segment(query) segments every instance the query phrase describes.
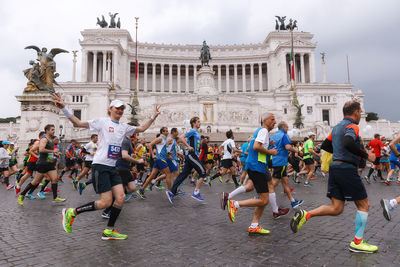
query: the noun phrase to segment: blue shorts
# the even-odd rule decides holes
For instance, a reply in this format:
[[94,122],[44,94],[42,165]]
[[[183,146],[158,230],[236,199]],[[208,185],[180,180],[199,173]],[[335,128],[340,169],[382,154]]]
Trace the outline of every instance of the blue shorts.
[[174,160],[167,160],[168,166],[170,170],[170,172],[174,172],[178,170],[178,166],[176,161]]
[[396,165],[400,170],[400,161],[390,161],[390,168],[394,170],[396,169]]
[[160,170],[162,170],[168,167],[167,161],[163,159],[155,159],[154,161],[153,168]]

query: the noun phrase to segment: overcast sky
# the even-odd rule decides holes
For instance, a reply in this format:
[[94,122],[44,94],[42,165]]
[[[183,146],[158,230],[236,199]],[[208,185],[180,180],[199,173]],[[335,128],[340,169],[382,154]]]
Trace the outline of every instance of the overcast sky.
[[[400,68],[395,64],[399,62],[400,26],[400,1],[373,0],[320,0],[272,1],[268,0],[252,1],[235,0],[223,1],[162,0],[154,1],[106,1],[102,0],[90,1],[83,0],[31,1],[0,0],[0,31],[1,35],[0,50],[0,78],[2,86],[2,103],[0,107],[0,117],[16,116],[20,114],[20,104],[16,101],[15,96],[21,94],[27,82],[21,71],[28,67],[28,61],[36,58],[36,51],[23,49],[28,45],[51,48],[58,47],[71,51],[80,49],[78,41],[81,37],[80,30],[96,27],[96,18],[104,14],[109,21],[108,12],[118,12],[121,19],[122,28],[127,29],[134,35],[134,17],[139,16],[139,42],[148,42],[182,44],[201,44],[204,39],[211,45],[220,44],[238,44],[261,43],[275,26],[275,15],[286,16],[297,20],[299,30],[314,33],[314,42],[318,42],[316,53],[317,81],[321,81],[321,63],[320,52],[326,52],[326,61],[327,81],[341,83],[347,81],[346,54],[350,57],[350,79],[355,88],[361,88],[365,94],[365,111],[377,112],[380,117],[396,121],[400,121],[400,113],[398,109]],[[59,54],[56,58],[57,70],[60,74],[58,81],[70,81],[72,76],[72,54]],[[77,78],[80,79],[80,54],[79,54]]]

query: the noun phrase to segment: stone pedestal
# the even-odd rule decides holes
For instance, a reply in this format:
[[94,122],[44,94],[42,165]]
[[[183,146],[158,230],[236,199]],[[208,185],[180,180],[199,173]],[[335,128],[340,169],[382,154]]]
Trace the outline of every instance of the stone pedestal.
[[216,95],[219,93],[218,92],[215,87],[214,80],[214,73],[211,68],[210,66],[204,66],[198,71],[196,79],[196,87],[194,91],[196,93],[200,95]]
[[[16,97],[19,102],[21,102],[21,112],[20,127],[18,136],[19,138],[18,142],[19,146],[25,149],[28,145],[31,139],[37,139],[40,131],[44,131],[44,127],[48,124],[52,124],[55,125],[56,132],[55,135],[59,136],[59,109],[53,104],[53,99],[49,93],[45,92],[38,93],[25,93],[22,95]],[[19,154],[20,157],[24,157],[23,156],[22,150]]]

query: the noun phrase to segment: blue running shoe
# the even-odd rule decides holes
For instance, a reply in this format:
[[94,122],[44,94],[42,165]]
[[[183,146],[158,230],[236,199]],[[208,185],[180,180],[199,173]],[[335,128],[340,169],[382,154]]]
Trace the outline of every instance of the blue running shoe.
[[308,182],[309,183],[304,182],[304,187],[312,187],[313,185],[312,184]]
[[170,203],[173,204],[174,200],[174,195],[170,190],[166,190],[166,194]]
[[192,197],[193,198],[199,201],[204,201],[205,199],[199,194],[201,193],[195,194],[193,192]]
[[303,202],[303,200],[295,200],[295,201],[291,203],[292,208],[296,208],[302,204]]
[[30,193],[29,193],[25,195],[27,196],[26,197],[30,199],[31,200],[33,200],[37,198],[35,197]]
[[179,189],[177,192],[177,194],[181,195],[185,195],[185,192]]
[[126,194],[125,198],[125,202],[131,199],[132,198],[132,194]]
[[41,191],[37,193],[37,196],[41,199],[45,199],[45,195],[43,191]]
[[86,183],[83,183],[79,182],[79,186],[78,187],[80,196],[81,194],[82,196],[82,193],[86,186]]

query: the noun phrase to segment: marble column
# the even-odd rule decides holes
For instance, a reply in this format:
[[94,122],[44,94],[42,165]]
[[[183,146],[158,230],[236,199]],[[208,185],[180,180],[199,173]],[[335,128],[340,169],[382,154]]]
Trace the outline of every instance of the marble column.
[[112,70],[111,81],[115,82],[114,83],[114,86],[117,82],[116,75],[117,75],[116,66],[117,65],[116,60],[117,60],[116,53],[115,51],[112,51]]
[[152,65],[152,92],[156,92],[156,63],[153,62]]
[[229,64],[227,64],[226,67],[226,93],[229,93],[230,92],[229,83]]
[[258,63],[258,67],[259,83],[259,90],[260,92],[263,91],[262,85],[263,87],[262,80],[262,63]]
[[161,92],[164,92],[164,64],[161,64],[161,79],[160,84],[161,88]]
[[[290,83],[290,68],[288,74],[288,67],[286,59],[286,53],[283,53],[281,57],[282,66],[282,80],[284,85]],[[270,78],[270,76],[267,77]]]
[[194,70],[194,75],[193,79],[194,91],[197,87],[197,65],[195,65],[193,66]]
[[82,73],[81,78],[82,82],[87,82],[88,74],[88,51],[84,50],[82,50]]
[[251,92],[254,92],[254,65],[252,62],[250,65],[250,70],[251,86]]
[[244,92],[248,91],[246,89],[246,65],[244,64],[242,64],[242,91]]
[[[102,74],[102,81],[105,82],[106,80],[106,71],[107,57],[107,53],[106,51],[102,51],[103,55],[103,62],[102,71],[103,69]],[[130,64],[129,66],[129,76],[130,74]],[[130,85],[129,86],[130,88]]]
[[185,65],[185,93],[188,93],[189,91],[189,65]]
[[310,83],[315,83],[315,56],[314,52],[313,52],[309,54],[309,63],[310,71],[309,69],[310,77]]
[[238,91],[238,81],[237,68],[237,64],[234,64],[234,92],[237,93]]
[[169,64],[169,92],[172,93],[172,69],[173,65],[171,64]]
[[181,91],[181,66],[179,63],[177,66],[177,92],[180,93]]
[[110,83],[111,79],[111,57],[112,55],[110,51],[108,54],[107,52],[107,64],[108,68],[107,66],[108,71],[107,74],[108,74],[107,78],[107,82],[108,80]]
[[218,65],[218,91],[220,92],[222,91],[221,82],[221,65]]
[[305,83],[305,75],[304,60],[304,53],[301,53],[300,56],[300,62],[301,78],[301,82],[304,83]]
[[148,91],[147,84],[147,70],[148,72],[147,67],[148,63],[144,63],[144,82],[143,80],[144,85],[143,86],[144,92],[147,92]]

